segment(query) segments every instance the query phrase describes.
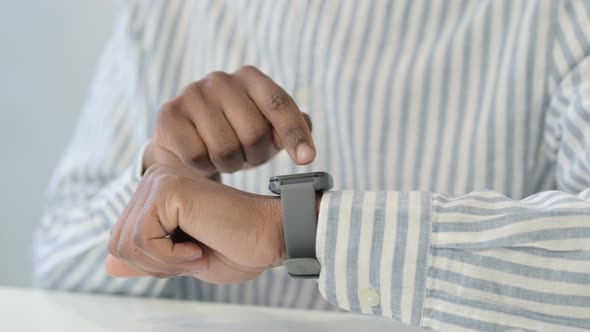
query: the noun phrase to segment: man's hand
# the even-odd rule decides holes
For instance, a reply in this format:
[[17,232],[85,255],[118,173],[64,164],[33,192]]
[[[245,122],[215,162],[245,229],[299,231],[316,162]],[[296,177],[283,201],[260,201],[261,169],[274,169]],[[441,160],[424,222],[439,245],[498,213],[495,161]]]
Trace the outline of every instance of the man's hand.
[[169,166],[157,165],[148,169],[136,193],[113,230],[109,245],[110,255],[107,261],[107,271],[114,276],[130,277],[141,276],[170,277],[180,275],[188,275],[208,282],[219,283],[237,283],[254,278],[268,268],[281,265],[285,257],[284,241],[282,228],[280,200],[276,197],[251,194],[226,186],[202,177],[195,170],[185,166]]
[[285,148],[293,160],[298,164],[309,164],[315,157],[315,146],[310,132],[311,122],[308,116],[300,111],[291,97],[267,76],[252,66],[246,66],[231,74],[214,71],[201,80],[191,84],[176,98],[163,105],[158,115],[153,139],[146,149],[144,156],[144,170],[157,163],[170,164],[183,164],[193,167],[201,176],[209,177],[219,172],[229,173],[265,163],[273,157],[280,149]]

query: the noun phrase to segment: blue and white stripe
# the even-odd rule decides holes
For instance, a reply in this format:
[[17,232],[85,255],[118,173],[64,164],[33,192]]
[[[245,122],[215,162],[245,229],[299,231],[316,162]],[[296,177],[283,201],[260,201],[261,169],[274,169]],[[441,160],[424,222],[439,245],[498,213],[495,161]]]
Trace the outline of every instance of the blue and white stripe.
[[[444,331],[501,330],[576,331],[590,328],[590,0],[409,1],[167,0],[128,0],[103,55],[77,129],[49,189],[48,209],[36,235],[35,278],[37,285],[51,288],[302,308],[351,310],[395,318],[412,325]],[[150,139],[155,111],[187,84],[214,70],[233,71],[247,63],[258,67],[286,89],[312,118],[318,155],[312,166],[295,167],[284,152],[267,165],[224,177],[224,183],[252,192],[266,193],[266,181],[273,175],[314,169],[332,172],[337,189],[323,196],[319,217],[317,252],[323,268],[319,283],[288,279],[283,269],[272,269],[253,281],[233,286],[216,286],[188,278],[125,280],[108,278],[103,267],[109,231],[139,184],[142,146]],[[379,295],[379,303],[373,306],[363,297],[368,289]]]

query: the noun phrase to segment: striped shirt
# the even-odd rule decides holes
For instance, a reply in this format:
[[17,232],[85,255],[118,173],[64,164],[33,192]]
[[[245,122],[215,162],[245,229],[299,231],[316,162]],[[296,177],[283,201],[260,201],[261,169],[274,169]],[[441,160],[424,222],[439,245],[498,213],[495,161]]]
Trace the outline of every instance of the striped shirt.
[[[187,1],[127,1],[103,55],[75,134],[50,186],[47,211],[35,237],[35,281],[38,287],[314,309],[340,309],[385,316],[416,326],[447,331],[479,330],[500,331],[515,329],[576,331],[590,328],[590,1],[516,0],[480,1],[455,0],[437,1],[347,1],[231,0]],[[334,177],[335,189],[321,199],[316,252],[323,268],[319,280],[291,280],[282,268],[269,270],[255,280],[240,285],[218,286],[185,277],[170,279],[114,279],[106,276],[104,264],[110,230],[139,183],[142,147],[152,134],[154,117],[160,105],[175,96],[184,86],[215,70],[233,71],[246,63],[258,67],[281,85],[312,118],[318,155],[312,166],[295,167],[284,152],[259,168],[222,176],[225,184],[255,193],[267,193],[268,179],[273,175],[315,170],[328,170]]]

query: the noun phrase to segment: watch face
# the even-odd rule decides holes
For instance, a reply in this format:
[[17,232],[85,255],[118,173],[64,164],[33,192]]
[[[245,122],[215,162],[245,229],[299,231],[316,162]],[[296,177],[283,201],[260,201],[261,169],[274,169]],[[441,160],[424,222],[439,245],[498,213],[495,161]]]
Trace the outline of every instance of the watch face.
[[326,172],[309,172],[311,173],[306,173],[276,176],[272,177],[269,181],[269,187],[270,191],[276,194],[280,195],[281,190],[281,186],[291,184],[301,183],[305,183],[309,182],[314,183],[314,187],[316,191],[321,191],[328,190],[332,188],[332,179],[330,175]]

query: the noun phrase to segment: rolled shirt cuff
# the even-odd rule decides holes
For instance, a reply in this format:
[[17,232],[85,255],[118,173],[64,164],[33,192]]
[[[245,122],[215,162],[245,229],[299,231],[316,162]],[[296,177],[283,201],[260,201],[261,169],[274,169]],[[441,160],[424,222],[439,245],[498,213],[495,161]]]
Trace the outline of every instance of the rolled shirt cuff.
[[429,256],[431,225],[431,194],[424,192],[377,192],[333,191],[324,193],[320,206],[316,245],[316,253],[322,268],[318,282],[321,294],[330,302],[345,310],[384,315],[418,327],[422,316],[422,309],[426,292],[426,278]]

